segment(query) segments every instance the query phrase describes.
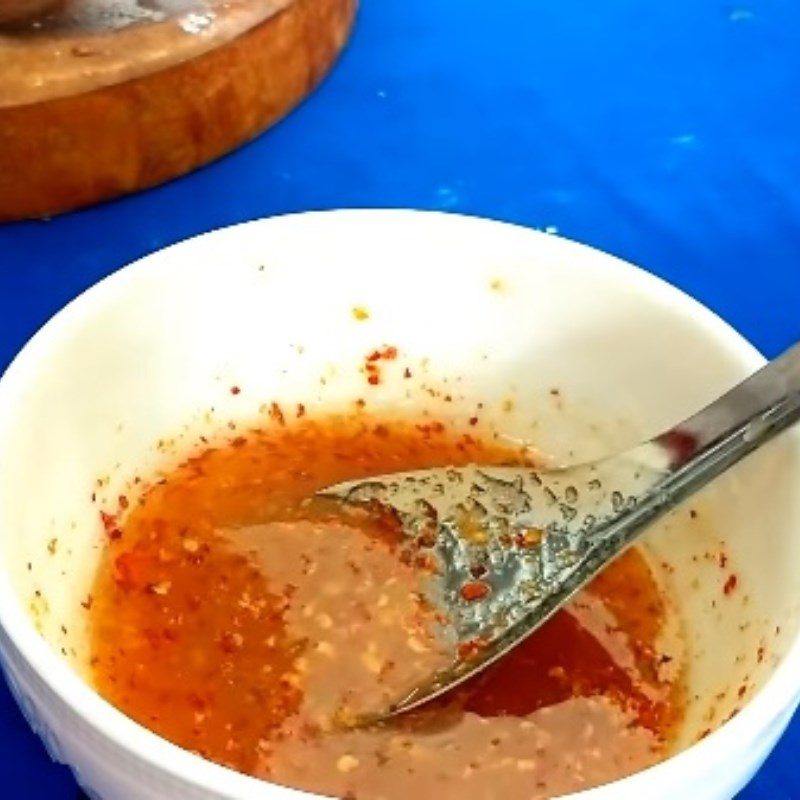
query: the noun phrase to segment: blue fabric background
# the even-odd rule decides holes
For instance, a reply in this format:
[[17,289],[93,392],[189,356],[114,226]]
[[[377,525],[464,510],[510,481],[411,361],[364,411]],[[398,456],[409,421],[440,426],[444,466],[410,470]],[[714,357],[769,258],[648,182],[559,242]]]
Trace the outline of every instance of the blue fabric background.
[[[794,0],[675,0],[665,3],[618,0],[365,0],[353,44],[323,89],[276,129],[237,153],[193,175],[144,194],[50,221],[0,227],[0,369],[51,314],[91,283],[145,253],[197,233],[252,218],[299,210],[347,206],[406,206],[460,211],[546,227],[643,265],[708,304],[771,357],[800,337],[800,5]],[[52,766],[4,690],[0,688],[0,793],[3,797],[73,799],[78,792],[65,769]],[[768,763],[742,796],[746,800],[800,799],[800,719],[796,721]]]

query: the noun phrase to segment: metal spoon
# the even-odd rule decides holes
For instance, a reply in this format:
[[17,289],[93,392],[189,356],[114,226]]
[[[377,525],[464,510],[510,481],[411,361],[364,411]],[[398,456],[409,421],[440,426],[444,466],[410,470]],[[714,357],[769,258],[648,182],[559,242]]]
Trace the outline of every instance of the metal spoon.
[[757,448],[800,419],[800,344],[794,347],[698,413],[663,434],[624,453],[589,464],[539,472],[519,467],[449,467],[387,475],[331,487],[318,494],[350,504],[381,504],[395,510],[407,536],[416,538],[433,555],[438,567],[427,588],[428,600],[444,612],[455,635],[452,663],[434,675],[421,675],[418,686],[376,714],[376,718],[396,715],[431,700],[487,667],[527,637],[660,517]]

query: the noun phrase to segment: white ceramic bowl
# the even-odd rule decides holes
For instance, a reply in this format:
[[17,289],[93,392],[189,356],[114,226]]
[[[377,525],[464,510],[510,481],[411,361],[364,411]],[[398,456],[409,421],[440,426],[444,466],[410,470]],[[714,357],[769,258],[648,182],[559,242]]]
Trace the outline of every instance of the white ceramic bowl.
[[[541,233],[478,219],[403,211],[342,211],[272,219],[215,232],[154,254],[108,278],[64,309],[33,338],[0,381],[0,647],[6,675],[20,706],[55,758],[69,765],[90,795],[107,799],[286,798],[296,793],[228,771],[167,743],[109,706],[83,681],[87,633],[80,608],[103,544],[98,512],[132,478],[180,456],[202,430],[255,419],[265,401],[302,401],[314,412],[367,396],[372,407],[410,409],[440,403],[435,412],[457,416],[480,398],[494,427],[507,436],[527,438],[558,457],[587,455],[623,446],[691,412],[763,363],[753,348],[707,310],[661,281],[609,256]],[[647,537],[654,564],[667,559],[675,568],[668,580],[686,619],[691,709],[679,739],[688,746],[707,729],[714,731],[664,763],[630,778],[580,795],[588,799],[729,798],[750,778],[784,729],[800,697],[800,499],[792,489],[800,477],[800,441],[789,434],[738,468],[697,501],[699,523],[681,510]],[[367,351],[391,343],[418,366],[410,383],[390,373],[380,387],[367,387],[360,366]],[[451,387],[453,403],[430,399],[422,384]],[[722,587],[732,571],[739,577],[736,591],[726,597]],[[174,456],[157,447],[157,440],[171,440]],[[717,559],[723,546],[731,560],[723,570]]]

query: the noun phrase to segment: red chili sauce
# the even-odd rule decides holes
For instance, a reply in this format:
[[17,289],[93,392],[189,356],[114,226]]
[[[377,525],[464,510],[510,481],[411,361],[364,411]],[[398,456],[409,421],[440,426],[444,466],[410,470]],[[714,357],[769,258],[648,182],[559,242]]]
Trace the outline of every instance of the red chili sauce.
[[284,420],[193,457],[127,507],[107,528],[112,531],[90,603],[93,678],[100,693],[132,718],[171,741],[216,762],[273,782],[334,796],[374,800],[549,797],[618,779],[664,758],[683,708],[679,649],[665,651],[664,631],[668,607],[645,557],[635,548],[617,561],[551,621],[491,669],[421,711],[374,727],[348,728],[334,723],[338,711],[381,699],[410,666],[435,665],[441,656],[430,635],[431,614],[418,593],[420,565],[400,555],[397,538],[386,520],[315,510],[303,502],[318,489],[341,481],[387,472],[448,464],[520,462],[520,453],[489,441],[436,424],[371,420],[363,413],[351,418]]

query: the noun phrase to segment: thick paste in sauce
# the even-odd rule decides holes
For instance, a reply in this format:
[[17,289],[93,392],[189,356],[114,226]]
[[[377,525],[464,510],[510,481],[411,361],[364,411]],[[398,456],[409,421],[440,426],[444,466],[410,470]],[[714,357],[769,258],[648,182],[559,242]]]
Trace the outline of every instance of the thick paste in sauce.
[[533,636],[489,670],[421,711],[370,728],[338,725],[341,711],[373,706],[422,667],[440,665],[442,656],[432,632],[437,622],[418,591],[425,556],[409,557],[388,520],[304,503],[315,490],[337,482],[392,471],[450,464],[519,462],[519,452],[435,424],[373,421],[362,414],[352,418],[284,420],[190,459],[114,518],[104,516],[110,541],[89,602],[93,677],[98,691],[125,713],[162,736],[209,759],[271,781],[334,796],[372,800],[549,797],[617,779],[663,759],[682,710],[679,645],[664,638],[668,608],[644,556],[630,550]]

